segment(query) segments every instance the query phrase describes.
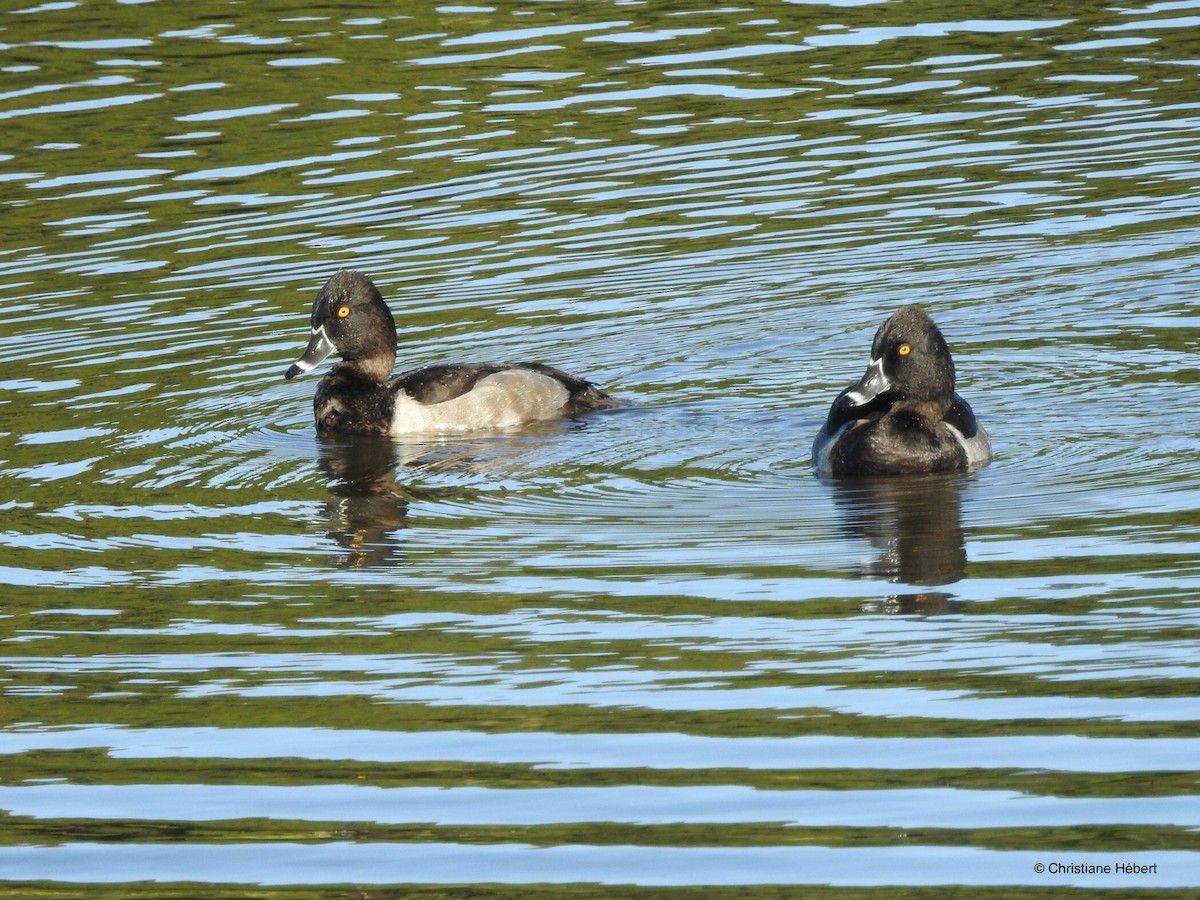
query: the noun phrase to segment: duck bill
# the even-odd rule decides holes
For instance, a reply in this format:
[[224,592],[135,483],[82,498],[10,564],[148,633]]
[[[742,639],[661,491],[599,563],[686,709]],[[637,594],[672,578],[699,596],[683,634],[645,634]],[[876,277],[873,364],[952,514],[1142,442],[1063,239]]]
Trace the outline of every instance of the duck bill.
[[336,349],[327,336],[323,325],[313,330],[311,338],[303,354],[285,373],[285,380],[290,380],[313,369],[329,356]]
[[882,359],[873,359],[861,379],[847,391],[843,398],[852,407],[865,407],[878,397],[890,389],[891,385],[884,372]]

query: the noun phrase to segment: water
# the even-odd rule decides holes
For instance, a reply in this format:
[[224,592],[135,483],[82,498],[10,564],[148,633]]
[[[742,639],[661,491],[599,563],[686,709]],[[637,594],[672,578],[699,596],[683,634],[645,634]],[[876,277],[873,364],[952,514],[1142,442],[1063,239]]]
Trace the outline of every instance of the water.
[[[567,2],[350,11],[298,5],[65,4],[38,4],[0,14],[1,299],[0,494],[1,879],[14,896],[381,896],[381,888],[434,894],[460,883],[500,896],[611,896],[619,884],[775,896],[782,885],[867,896],[1082,888],[1186,892],[1200,883],[1196,637],[1200,634],[1196,385],[1200,125],[1194,33],[1200,3],[1037,7],[1036,17],[964,18],[961,5],[902,2],[702,6]],[[308,306],[322,281],[347,264],[370,272],[398,314],[402,362],[539,358],[590,378],[636,405],[565,425],[446,441],[319,440],[309,418],[315,379],[281,380],[306,341]],[[874,328],[897,306],[915,301],[932,311],[954,348],[962,390],[994,437],[996,461],[972,477],[836,484],[811,476],[807,453],[833,396],[862,373]]]

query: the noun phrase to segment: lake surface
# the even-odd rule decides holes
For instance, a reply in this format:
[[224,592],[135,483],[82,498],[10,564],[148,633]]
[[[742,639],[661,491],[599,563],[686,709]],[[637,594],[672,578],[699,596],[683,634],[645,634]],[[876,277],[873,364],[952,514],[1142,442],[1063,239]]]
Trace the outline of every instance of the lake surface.
[[[1036,5],[1029,18],[932,0],[704,4],[616,2],[430,6],[402,15],[392,6],[35,2],[0,14],[0,460],[0,894],[49,897],[647,896],[1028,896],[1150,890],[1187,895],[1200,883],[1200,445],[1195,397],[1200,378],[1200,2]],[[401,362],[542,359],[594,380],[634,405],[560,426],[446,441],[319,440],[310,421],[315,377],[282,381],[307,339],[309,304],[327,276],[348,265],[371,273],[397,314]],[[877,325],[906,302],[927,307],[951,341],[962,391],[993,435],[995,462],[972,476],[835,482],[811,474],[809,447],[835,394],[862,374]]]

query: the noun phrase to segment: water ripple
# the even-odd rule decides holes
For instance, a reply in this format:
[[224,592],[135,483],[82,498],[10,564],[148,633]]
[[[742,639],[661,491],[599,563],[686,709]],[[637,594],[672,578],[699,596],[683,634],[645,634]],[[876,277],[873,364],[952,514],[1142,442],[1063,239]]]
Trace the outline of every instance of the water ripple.
[[[619,884],[1025,885],[1046,888],[1034,864],[1143,862],[1155,875],[1055,874],[1053,884],[1131,891],[1195,885],[1195,704],[1197,438],[1188,428],[1196,369],[1196,112],[1190,2],[1000,19],[964,19],[961,9],[847,1],[785,8],[662,9],[429,7],[396,17],[238,5],[208,25],[173,9],[99,8],[47,3],[4,16],[3,152],[7,366],[0,384],[0,581],[9,585],[1,621],[6,882],[103,883],[125,895],[137,879],[202,883],[199,893],[246,893],[235,884],[443,884],[450,867],[522,895],[561,881],[582,897]],[[310,421],[315,378],[285,384],[281,374],[306,343],[313,294],[341,266],[368,270],[396,312],[403,367],[443,361],[541,359],[593,379],[632,406],[550,427],[453,439],[374,441],[317,437]],[[876,327],[902,303],[928,307],[953,346],[960,387],[994,437],[996,460],[970,477],[834,482],[811,474],[809,448],[833,397],[862,374]]]

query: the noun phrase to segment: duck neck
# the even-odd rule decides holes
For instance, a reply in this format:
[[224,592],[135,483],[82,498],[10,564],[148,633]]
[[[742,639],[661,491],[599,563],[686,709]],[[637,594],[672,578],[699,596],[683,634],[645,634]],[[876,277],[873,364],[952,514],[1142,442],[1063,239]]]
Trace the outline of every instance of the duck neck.
[[929,422],[935,423],[942,420],[949,410],[950,406],[950,399],[930,399],[926,400],[908,400],[894,405],[893,410],[898,411],[903,410]]
[[389,356],[380,356],[367,358],[343,360],[335,368],[342,374],[357,377],[367,381],[382,384],[386,382],[392,373],[395,363],[395,354]]

